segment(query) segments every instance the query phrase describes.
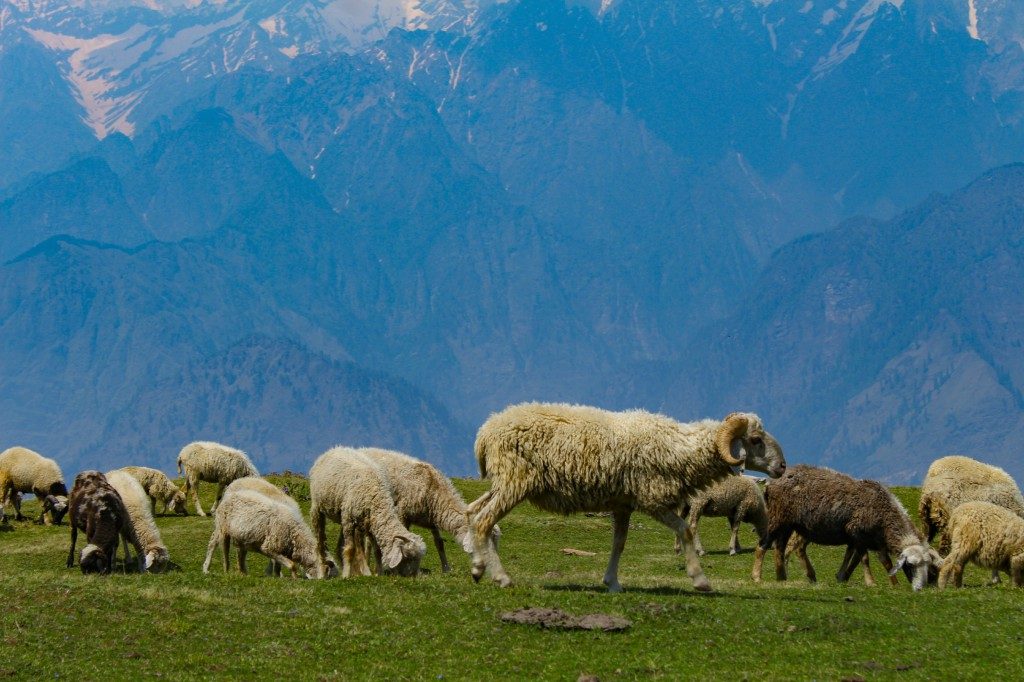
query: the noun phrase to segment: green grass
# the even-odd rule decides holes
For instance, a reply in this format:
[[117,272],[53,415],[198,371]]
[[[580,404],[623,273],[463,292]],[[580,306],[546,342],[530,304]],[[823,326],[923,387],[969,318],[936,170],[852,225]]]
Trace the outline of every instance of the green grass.
[[[746,526],[741,539],[747,551],[734,557],[726,555],[727,529],[723,519],[704,519],[701,532],[709,554],[701,562],[717,592],[696,594],[673,552],[671,533],[647,517],[635,515],[619,574],[626,593],[609,596],[600,586],[612,534],[608,517],[552,517],[523,504],[503,521],[502,559],[516,585],[504,591],[491,583],[472,584],[469,558],[449,541],[452,574],[441,574],[428,534],[427,574],[417,579],[381,578],[317,581],[263,578],[263,558],[250,555],[250,576],[223,573],[218,559],[210,576],[200,570],[212,524],[211,518],[157,517],[165,540],[182,571],[163,575],[86,576],[64,567],[70,531],[20,522],[0,535],[0,677],[84,679],[234,677],[318,679],[575,679],[584,672],[608,680],[656,677],[672,679],[885,679],[1024,678],[1024,590],[985,586],[987,572],[971,567],[965,574],[965,590],[911,592],[908,584],[865,588],[859,568],[847,586],[834,583],[842,549],[810,547],[821,582],[810,586],[793,560],[788,583],[775,583],[769,557],[764,584],[749,581],[754,536]],[[557,606],[575,614],[602,612],[630,618],[633,627],[622,633],[548,631],[499,621],[500,612],[525,606]],[[469,500],[487,487],[476,480],[457,483]],[[897,490],[909,510],[916,509],[916,489]],[[597,552],[595,558],[562,555],[563,546]],[[876,578],[883,579],[882,567],[873,561]],[[207,505],[213,486],[202,486]],[[26,502],[29,517],[38,508]]]

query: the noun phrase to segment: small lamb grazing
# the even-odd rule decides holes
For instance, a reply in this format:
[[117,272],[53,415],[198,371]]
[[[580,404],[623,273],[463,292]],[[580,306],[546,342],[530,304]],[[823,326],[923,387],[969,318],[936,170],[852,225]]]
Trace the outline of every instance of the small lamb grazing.
[[[798,533],[810,542],[826,545],[847,545],[846,554],[836,577],[844,583],[867,551],[875,551],[891,576],[903,568],[915,591],[925,587],[931,566],[940,567],[942,560],[923,538],[898,500],[880,483],[869,480],[857,480],[828,468],[797,465],[778,480],[768,482],[765,493],[769,530],[756,550],[752,578],[760,582],[764,552],[774,544],[776,575],[779,580],[786,580],[784,553],[792,533]],[[808,577],[813,578],[813,570],[805,554],[801,558],[808,570]],[[889,555],[899,556],[894,568]]]
[[421,537],[407,530],[400,519],[394,502],[395,496],[391,481],[384,467],[356,449],[337,447],[326,452],[317,459],[310,471],[311,519],[321,560],[326,561],[326,520],[331,519],[341,525],[337,546],[337,554],[342,560],[342,577],[350,577],[353,573],[368,575],[369,571],[363,550],[366,538],[374,543],[375,552],[381,552],[384,571],[408,577],[416,576],[427,547]]
[[164,513],[188,515],[185,493],[175,485],[171,479],[161,471],[153,468],[140,466],[126,466],[121,469],[135,478],[142,486],[151,500],[153,512],[155,515],[157,499],[164,504]]
[[17,493],[33,493],[42,503],[42,508],[38,523],[59,525],[68,508],[68,493],[60,467],[53,459],[46,458],[33,451],[23,447],[15,446],[0,453],[0,522],[6,522],[6,505],[10,501],[15,508],[16,520],[24,520],[20,510],[20,495],[16,497]]
[[318,555],[315,540],[307,524],[289,505],[274,500],[261,493],[248,489],[239,489],[225,496],[216,510],[214,528],[203,565],[203,572],[208,574],[214,551],[219,544],[222,548],[225,573],[230,570],[230,548],[232,540],[238,545],[238,567],[242,574],[247,574],[246,555],[248,551],[256,551],[287,568],[295,578],[295,565],[301,566],[309,578],[324,578],[327,574],[327,565]]
[[135,545],[140,571],[162,572],[169,564],[169,552],[161,537],[152,515],[149,498],[145,490],[135,477],[123,470],[115,470],[105,473],[108,482],[119,494],[128,513],[129,521],[128,532],[124,534],[125,565],[130,561],[129,541]]
[[640,510],[672,529],[683,544],[688,574],[699,591],[712,589],[702,570],[687,525],[676,513],[683,502],[701,489],[733,473],[733,467],[748,467],[777,477],[786,470],[781,448],[755,414],[731,413],[723,421],[707,420],[684,424],[664,416],[641,411],[611,412],[591,407],[557,404],[527,403],[513,406],[493,415],[480,427],[474,448],[482,477],[491,479],[491,489],[469,506],[474,534],[473,577],[479,581],[486,569],[502,587],[512,583],[488,541],[493,525],[524,499],[544,510],[564,514],[589,511],[611,511],[614,523],[613,549],[603,582],[611,592],[622,591],[617,576],[619,559],[624,547],[631,514]]
[[210,442],[193,442],[182,449],[177,460],[178,475],[184,474],[186,480],[185,489],[186,500],[190,494],[194,496],[196,512],[200,516],[207,516],[201,506],[198,493],[198,481],[217,483],[219,487],[211,513],[213,513],[222,497],[226,486],[236,479],[248,476],[258,477],[259,473],[244,452],[221,444]]
[[955,508],[948,520],[946,531],[949,537],[951,549],[940,572],[938,586],[943,590],[952,577],[954,587],[962,587],[962,574],[965,564],[969,561],[993,571],[1002,571],[1009,574],[1015,587],[1024,587],[1024,519],[998,504],[982,501],[964,502]]
[[[450,571],[440,530],[450,533],[467,553],[472,553],[472,537],[466,503],[448,478],[430,464],[399,452],[375,448],[364,448],[357,450],[384,466],[392,485],[395,504],[399,519],[407,529],[414,525],[430,529],[444,573]],[[489,540],[492,549],[496,550],[500,531],[496,525]]]
[[74,553],[79,529],[85,531],[88,544],[81,552],[79,563],[83,573],[94,573],[109,574],[113,569],[119,539],[130,524],[129,515],[119,495],[100,471],[88,470],[77,474],[69,500],[69,518],[71,529],[71,541],[66,566],[70,569],[74,564]]
[[[763,494],[758,480],[747,476],[730,476],[701,491],[684,503],[679,512],[680,516],[687,519],[689,527],[693,535],[695,549],[700,557],[705,554],[698,532],[698,522],[702,516],[728,517],[732,534],[729,545],[730,555],[734,555],[740,551],[739,536],[740,523],[745,522],[752,524],[760,539],[767,530],[767,519]],[[675,550],[678,555],[682,550],[682,543],[676,537]]]

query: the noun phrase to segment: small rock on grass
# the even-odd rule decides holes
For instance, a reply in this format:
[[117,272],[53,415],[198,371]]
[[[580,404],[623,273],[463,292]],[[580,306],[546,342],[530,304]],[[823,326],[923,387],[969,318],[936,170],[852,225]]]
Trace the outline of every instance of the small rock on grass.
[[561,552],[566,555],[585,557],[591,557],[596,556],[595,552],[586,551],[567,547],[568,548],[562,548]]
[[556,608],[534,608],[528,607],[513,611],[501,613],[500,617],[503,622],[516,624],[535,625],[542,628],[563,629],[600,630],[608,632],[625,630],[631,626],[631,621],[621,617],[598,613],[579,616],[573,615]]

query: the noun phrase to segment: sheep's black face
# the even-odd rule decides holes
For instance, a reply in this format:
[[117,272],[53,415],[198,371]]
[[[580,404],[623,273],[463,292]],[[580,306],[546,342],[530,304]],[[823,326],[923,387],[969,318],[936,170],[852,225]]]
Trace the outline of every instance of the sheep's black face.
[[50,495],[45,499],[44,506],[44,511],[49,511],[52,521],[55,525],[59,525],[68,510],[68,500],[66,496],[56,496]]

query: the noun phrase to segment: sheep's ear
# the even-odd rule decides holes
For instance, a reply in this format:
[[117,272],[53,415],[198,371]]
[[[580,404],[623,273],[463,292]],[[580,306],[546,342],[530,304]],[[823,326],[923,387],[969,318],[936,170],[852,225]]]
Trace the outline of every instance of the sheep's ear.
[[940,569],[943,566],[944,560],[938,552],[934,548],[929,548],[929,554],[933,563],[931,564]]
[[468,529],[464,534],[462,538],[462,544],[464,551],[468,553],[472,553],[474,549],[473,544],[473,534],[472,529]]
[[906,562],[906,556],[901,556],[899,560],[889,572],[890,577],[894,576],[902,569]]
[[395,569],[402,561],[404,557],[403,550],[404,541],[398,538],[393,544],[387,555],[384,559],[386,569]]

